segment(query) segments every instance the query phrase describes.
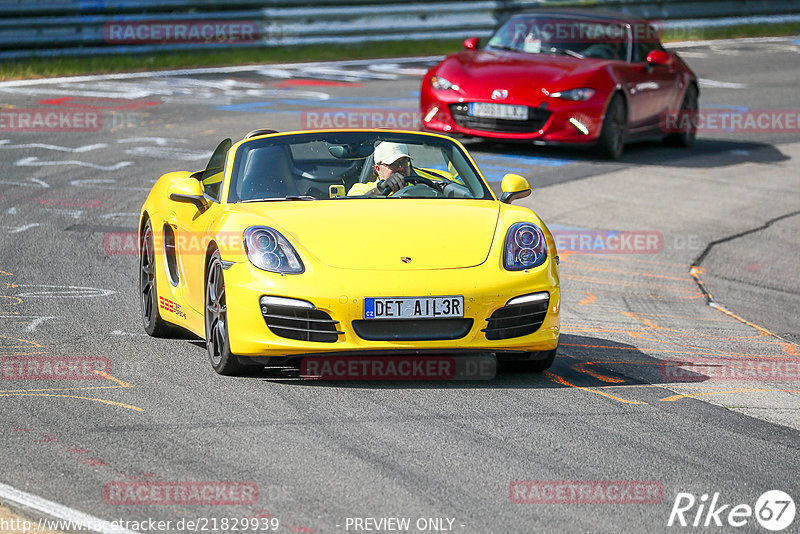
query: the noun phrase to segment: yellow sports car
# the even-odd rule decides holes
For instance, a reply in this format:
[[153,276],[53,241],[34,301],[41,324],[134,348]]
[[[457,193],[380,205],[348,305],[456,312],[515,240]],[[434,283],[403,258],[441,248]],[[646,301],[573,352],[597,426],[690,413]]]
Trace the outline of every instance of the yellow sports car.
[[324,130],[280,133],[257,129],[235,144],[228,138],[219,144],[204,171],[166,173],[155,184],[143,206],[139,228],[140,296],[145,331],[152,336],[167,336],[183,328],[205,338],[213,368],[220,374],[238,374],[248,365],[268,365],[293,360],[301,356],[426,355],[461,353],[494,353],[502,367],[539,372],[551,366],[558,346],[560,301],[557,253],[551,233],[535,212],[509,203],[530,194],[530,184],[520,175],[504,175],[498,201],[464,147],[453,139],[436,134],[383,130]]

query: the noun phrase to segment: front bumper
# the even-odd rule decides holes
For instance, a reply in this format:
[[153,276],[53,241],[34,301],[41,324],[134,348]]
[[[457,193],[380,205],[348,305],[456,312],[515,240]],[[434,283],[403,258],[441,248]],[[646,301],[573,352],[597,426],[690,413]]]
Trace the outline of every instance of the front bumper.
[[[549,257],[545,264],[528,272],[498,272],[496,266],[483,265],[472,268],[397,272],[387,271],[380,273],[329,268],[309,270],[302,275],[283,276],[258,270],[247,262],[235,264],[224,272],[228,306],[229,334],[232,352],[240,356],[263,357],[375,352],[418,353],[443,351],[456,352],[522,352],[551,350],[557,348],[559,333],[560,296],[557,268]],[[365,332],[392,331],[389,323],[380,327],[363,317],[363,298],[368,297],[435,296],[438,295],[464,295],[464,322],[470,322],[467,327],[451,324],[438,339],[421,339],[400,335],[399,339],[385,340],[366,339]],[[315,331],[320,324],[322,329],[337,332],[319,335],[316,340],[292,339],[283,331],[268,326],[261,307],[261,296],[276,296],[310,302],[320,314],[314,317],[322,322],[310,324]],[[494,340],[488,319],[516,296],[546,291],[549,296],[541,326],[527,335],[524,330],[505,330],[514,336]],[[436,332],[439,319],[427,319],[424,326],[428,332]],[[323,313],[337,323],[332,327],[327,327]],[[403,325],[406,332],[416,330]]]
[[605,108],[603,98],[596,95],[588,101],[580,102],[546,97],[540,101],[530,102],[504,101],[503,104],[526,105],[529,109],[529,121],[514,121],[499,119],[480,119],[468,116],[466,109],[470,102],[498,103],[498,102],[463,97],[445,92],[431,90],[421,96],[422,129],[436,132],[486,138],[533,141],[543,144],[573,144],[586,145],[596,143],[601,132]]

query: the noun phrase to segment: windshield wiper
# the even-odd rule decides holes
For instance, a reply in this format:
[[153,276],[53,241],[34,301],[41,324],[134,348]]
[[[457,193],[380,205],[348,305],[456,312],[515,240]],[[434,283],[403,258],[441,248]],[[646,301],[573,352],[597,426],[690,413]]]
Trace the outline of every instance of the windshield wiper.
[[559,53],[567,55],[574,57],[578,59],[585,59],[585,56],[579,53],[569,49],[565,49],[553,47],[552,46],[549,50],[550,53]]
[[510,46],[504,45],[487,45],[491,48],[494,49],[507,51],[520,52],[520,50],[516,48]]
[[262,198],[241,200],[241,203],[259,202],[276,201],[283,201],[287,200],[292,201],[298,200],[303,201],[317,200],[317,198],[312,196],[304,195],[287,195],[289,196],[281,197]]

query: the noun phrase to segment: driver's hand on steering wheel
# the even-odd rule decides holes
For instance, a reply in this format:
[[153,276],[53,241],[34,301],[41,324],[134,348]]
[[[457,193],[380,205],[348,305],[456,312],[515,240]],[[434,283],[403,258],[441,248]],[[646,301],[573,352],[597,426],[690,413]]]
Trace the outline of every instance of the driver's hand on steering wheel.
[[393,172],[387,179],[379,181],[377,185],[378,190],[381,194],[386,195],[396,192],[407,186],[407,183],[404,176],[397,172]]

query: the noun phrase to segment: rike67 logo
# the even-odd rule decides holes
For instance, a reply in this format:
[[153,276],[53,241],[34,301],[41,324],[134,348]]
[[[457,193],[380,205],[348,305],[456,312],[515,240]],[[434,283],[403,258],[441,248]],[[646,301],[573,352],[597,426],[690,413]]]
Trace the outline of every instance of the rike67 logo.
[[720,493],[716,492],[710,499],[708,494],[703,494],[699,499],[690,493],[677,493],[667,524],[668,527],[676,526],[685,527],[743,527],[752,524],[753,517],[764,528],[771,531],[782,531],[793,523],[796,512],[795,503],[790,495],[780,490],[771,490],[762,494],[756,501],[754,508],[747,504],[734,505],[723,501],[720,497]]

